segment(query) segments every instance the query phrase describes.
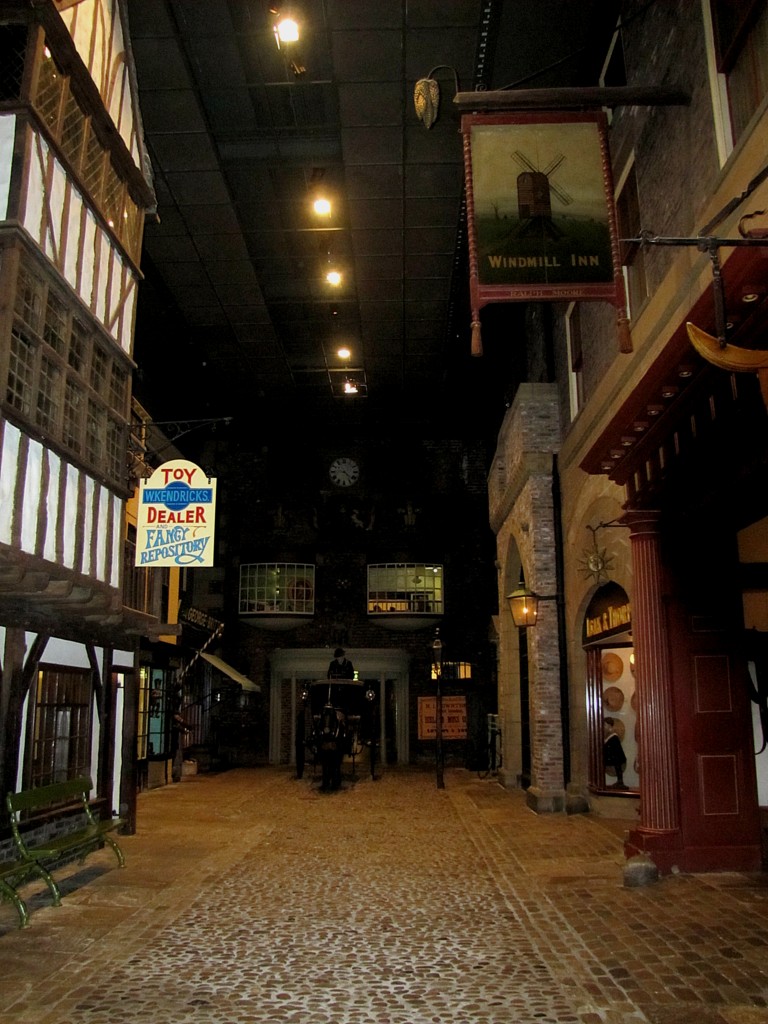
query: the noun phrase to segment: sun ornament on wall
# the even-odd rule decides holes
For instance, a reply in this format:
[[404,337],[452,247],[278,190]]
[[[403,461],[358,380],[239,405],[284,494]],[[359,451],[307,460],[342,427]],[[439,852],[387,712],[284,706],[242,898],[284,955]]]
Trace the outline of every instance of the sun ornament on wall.
[[591,578],[597,583],[610,580],[609,574],[614,565],[614,557],[608,554],[607,549],[597,547],[597,532],[600,526],[596,527],[586,526],[592,533],[592,547],[585,549],[578,563],[579,570],[585,579]]

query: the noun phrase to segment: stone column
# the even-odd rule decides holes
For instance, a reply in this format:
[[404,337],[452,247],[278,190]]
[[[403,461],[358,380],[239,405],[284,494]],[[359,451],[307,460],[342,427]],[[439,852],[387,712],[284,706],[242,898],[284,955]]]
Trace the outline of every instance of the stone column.
[[562,812],[565,808],[564,765],[563,760],[563,730],[560,694],[560,673],[557,613],[555,600],[549,599],[540,602],[537,624],[528,630],[529,660],[531,764],[531,784],[526,793],[527,805],[539,813]]
[[678,779],[675,743],[674,712],[671,687],[669,640],[662,594],[662,573],[659,538],[659,511],[629,511],[622,520],[629,527],[633,561],[634,590],[632,604],[632,625],[635,651],[637,707],[639,731],[638,750],[640,785],[640,825],[629,832],[628,853],[643,851],[653,857],[654,849],[665,850],[680,846],[680,815]]

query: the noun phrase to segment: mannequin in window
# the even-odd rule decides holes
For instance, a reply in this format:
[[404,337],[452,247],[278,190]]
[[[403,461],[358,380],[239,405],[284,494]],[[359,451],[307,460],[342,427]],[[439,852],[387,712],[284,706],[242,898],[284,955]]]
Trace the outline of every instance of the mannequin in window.
[[616,782],[612,784],[611,788],[626,788],[623,778],[623,772],[626,766],[626,758],[620,738],[615,729],[615,721],[611,716],[603,719],[604,727],[604,764],[606,770],[613,769],[616,775]]
[[346,658],[344,649],[338,647],[334,652],[334,658],[329,665],[327,675],[327,679],[354,679],[354,670],[352,662]]

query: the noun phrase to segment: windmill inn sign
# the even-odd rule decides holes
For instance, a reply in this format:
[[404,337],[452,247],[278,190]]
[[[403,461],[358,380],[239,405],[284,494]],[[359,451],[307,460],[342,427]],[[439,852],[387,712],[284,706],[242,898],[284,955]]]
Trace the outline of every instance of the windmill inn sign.
[[475,114],[462,116],[466,192],[468,203],[469,262],[474,354],[481,355],[480,310],[487,303],[505,301],[609,301],[616,307],[622,351],[629,342],[623,277],[620,260],[605,119],[603,111]]
[[149,478],[141,481],[137,522],[136,566],[208,567],[213,565],[213,546],[215,523],[216,480],[208,477],[200,467],[184,460],[173,460],[157,468]]

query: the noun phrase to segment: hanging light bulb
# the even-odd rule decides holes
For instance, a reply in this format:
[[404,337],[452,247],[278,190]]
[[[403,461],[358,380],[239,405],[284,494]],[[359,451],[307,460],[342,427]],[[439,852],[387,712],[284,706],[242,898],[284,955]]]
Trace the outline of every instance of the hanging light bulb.
[[329,270],[326,275],[326,281],[333,286],[336,287],[340,285],[342,278],[342,276],[339,271],[335,270]]
[[319,216],[330,216],[332,207],[330,201],[324,197],[317,197],[314,201],[313,206],[314,212]]
[[299,39],[299,26],[295,19],[289,15],[285,14],[278,14],[278,18],[273,27],[274,32],[278,49],[280,49],[282,44],[296,43]]

